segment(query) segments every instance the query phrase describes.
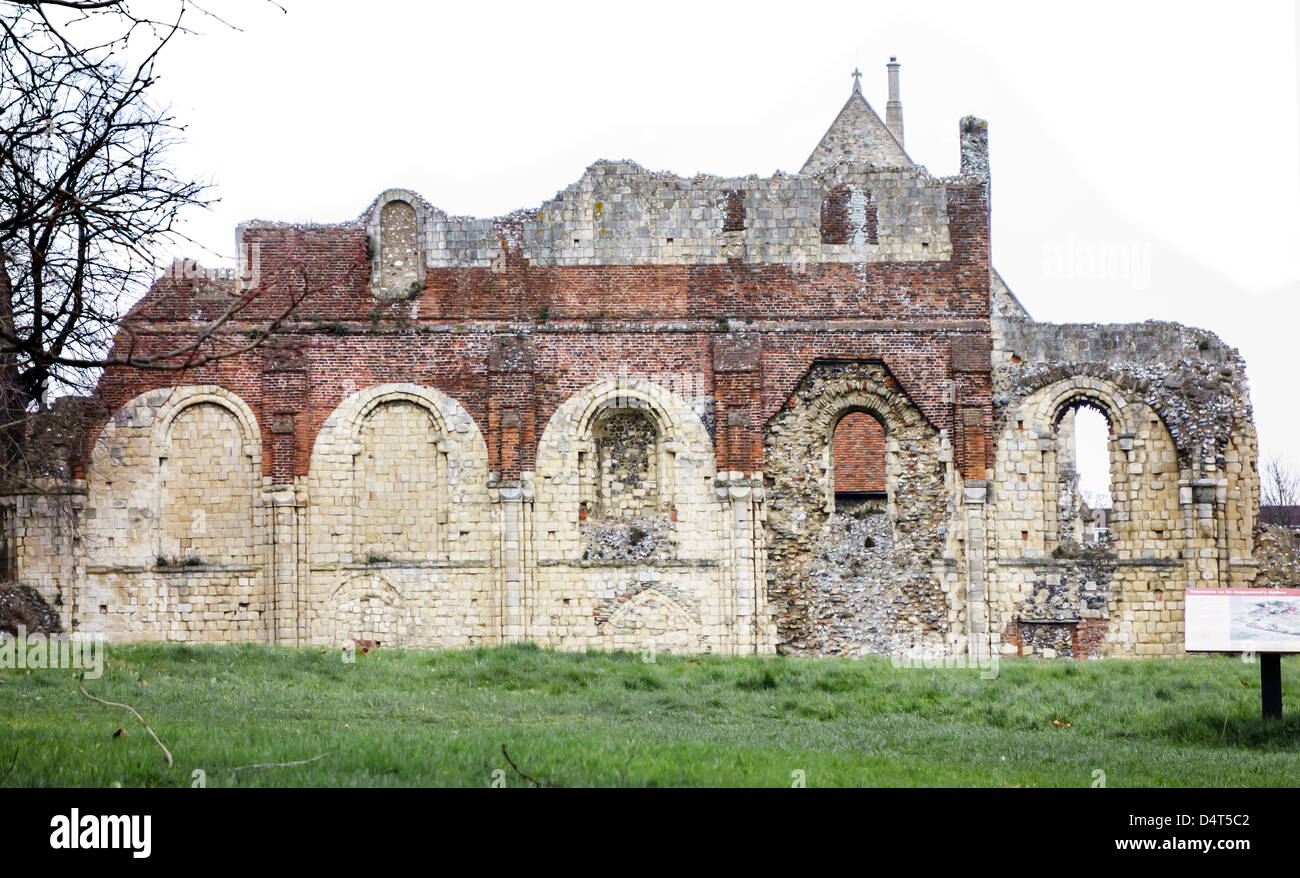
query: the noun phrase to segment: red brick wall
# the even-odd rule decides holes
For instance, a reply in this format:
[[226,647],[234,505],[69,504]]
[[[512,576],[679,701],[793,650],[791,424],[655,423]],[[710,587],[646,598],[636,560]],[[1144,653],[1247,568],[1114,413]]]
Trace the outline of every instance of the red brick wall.
[[882,493],[886,491],[885,470],[885,438],[883,429],[878,421],[870,415],[862,412],[851,412],[842,418],[835,430],[833,447],[834,483],[836,493]]
[[[365,231],[354,226],[304,228],[255,224],[244,230],[244,243],[259,246],[260,283],[245,309],[224,325],[214,344],[230,349],[250,343],[250,332],[279,317],[298,295],[304,297],[270,344],[244,354],[179,372],[110,367],[96,392],[103,418],[146,389],[177,384],[218,384],[243,398],[260,420],[265,472],[279,483],[307,473],[315,437],[335,407],[351,393],[384,382],[410,382],[436,388],[457,400],[474,418],[487,441],[492,469],[508,480],[533,467],[538,439],[562,401],[601,378],[619,374],[685,382],[693,394],[714,397],[716,450],[719,470],[761,470],[763,426],[782,408],[815,361],[832,359],[881,361],[931,425],[954,436],[954,455],[966,479],[983,479],[992,461],[988,203],[984,186],[948,186],[948,218],[953,258],[941,261],[851,264],[768,264],[533,266],[512,246],[498,268],[430,268],[423,293],[415,301],[379,302],[370,293]],[[131,331],[118,335],[116,355],[181,347],[230,304],[230,299],[196,302],[192,282],[161,281],[131,314]]]
[[861,195],[866,201],[865,210],[860,227],[854,228],[850,214],[850,203],[853,193],[853,187],[848,184],[840,184],[829,191],[825,197],[821,206],[820,229],[822,242],[826,244],[844,244],[853,243],[854,235],[860,232],[866,242],[877,243],[877,212],[874,200],[869,190],[861,189]]
[[1074,631],[1072,651],[1075,658],[1096,657],[1101,657],[1107,630],[1107,619],[1087,619],[1079,622]]

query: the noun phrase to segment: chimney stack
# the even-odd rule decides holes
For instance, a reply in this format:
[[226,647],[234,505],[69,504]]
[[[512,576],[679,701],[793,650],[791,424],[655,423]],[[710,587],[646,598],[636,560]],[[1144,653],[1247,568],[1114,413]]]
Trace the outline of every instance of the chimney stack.
[[895,57],[891,55],[888,67],[888,101],[886,107],[886,126],[895,137],[900,147],[904,147],[904,132],[902,110],[899,85],[899,65]]

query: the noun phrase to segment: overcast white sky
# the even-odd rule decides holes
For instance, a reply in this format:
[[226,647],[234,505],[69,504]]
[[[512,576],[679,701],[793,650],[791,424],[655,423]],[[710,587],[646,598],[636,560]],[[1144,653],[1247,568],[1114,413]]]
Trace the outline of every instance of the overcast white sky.
[[[385,187],[407,186],[450,213],[491,216],[538,204],[572,182],[595,160],[630,158],[651,169],[731,175],[797,171],[848,95],[853,67],[862,67],[865,95],[883,116],[887,56],[899,56],[908,154],[937,174],[954,173],[958,164],[957,119],[970,112],[990,121],[995,264],[1032,315],[1041,320],[1109,322],[1167,319],[1210,328],[1247,356],[1263,456],[1283,455],[1300,468],[1299,340],[1300,294],[1300,158],[1296,12],[1291,0],[1235,2],[1096,2],[1066,5],[1033,2],[787,2],[521,3],[307,2],[284,0],[288,15],[256,0],[235,0],[220,7],[243,32],[205,24],[206,36],[175,45],[163,59],[160,91],[189,125],[189,145],[176,157],[185,169],[211,178],[223,202],[190,220],[187,232],[228,258],[236,223],[249,218],[330,222],[353,218]],[[1116,260],[1107,270],[1088,269],[1074,259],[1088,248],[1107,250]]]

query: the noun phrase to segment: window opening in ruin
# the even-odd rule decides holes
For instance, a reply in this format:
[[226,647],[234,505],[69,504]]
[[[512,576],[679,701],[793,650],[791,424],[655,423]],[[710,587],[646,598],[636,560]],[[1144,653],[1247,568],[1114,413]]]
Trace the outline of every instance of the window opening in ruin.
[[371,562],[428,560],[440,557],[438,521],[444,508],[438,444],[439,428],[426,408],[407,401],[391,401],[378,406],[366,414],[359,433],[360,448],[354,462],[357,555]]
[[1110,540],[1113,503],[1111,452],[1112,431],[1108,417],[1096,406],[1086,401],[1079,401],[1065,410],[1056,424],[1056,459],[1060,540],[1088,544],[1095,544]]
[[628,519],[655,512],[658,506],[658,432],[654,424],[641,412],[634,410],[617,410],[598,421],[594,431],[598,485],[598,512],[603,517]]
[[745,231],[746,211],[744,203],[744,193],[740,190],[731,190],[726,193],[723,232],[741,232]]
[[579,514],[585,546],[583,559],[630,561],[672,557],[675,553],[675,528],[669,487],[665,480],[672,456],[666,453],[658,426],[648,412],[640,408],[612,408],[596,417],[591,428],[592,454],[580,454],[580,467],[586,484]]
[[842,511],[867,505],[884,508],[887,503],[885,430],[878,420],[867,412],[852,411],[842,417],[835,428],[832,443],[832,474],[836,509]]
[[186,407],[172,419],[167,440],[167,455],[158,455],[159,540],[156,553],[159,566],[247,563],[255,557],[253,500],[255,482],[251,458],[245,453],[242,427],[232,412],[221,405],[205,402]]

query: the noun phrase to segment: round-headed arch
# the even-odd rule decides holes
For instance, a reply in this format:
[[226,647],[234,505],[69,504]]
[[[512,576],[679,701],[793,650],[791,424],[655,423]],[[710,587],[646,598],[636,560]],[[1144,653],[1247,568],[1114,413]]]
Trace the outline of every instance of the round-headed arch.
[[554,426],[559,426],[567,422],[579,436],[590,436],[594,424],[603,416],[616,411],[635,410],[644,415],[654,426],[663,440],[689,441],[700,436],[690,435],[695,427],[706,438],[702,423],[681,398],[666,388],[646,380],[626,378],[614,378],[595,384],[577,394],[560,407],[552,417],[543,436],[543,442]]
[[237,395],[217,385],[183,385],[150,392],[134,399],[128,406],[148,405],[157,407],[152,428],[152,443],[155,448],[162,449],[168,446],[172,429],[177,419],[185,410],[198,405],[211,404],[223,409],[235,419],[242,435],[244,455],[252,459],[254,463],[260,463],[260,433],[256,416],[248,405]]
[[[455,400],[436,389],[409,383],[388,383],[360,390],[343,399],[322,425],[315,441],[308,472],[309,494],[313,525],[322,529],[318,535],[324,541],[330,527],[341,527],[354,540],[363,540],[362,521],[354,516],[358,473],[357,458],[364,450],[363,431],[370,416],[389,404],[411,405],[430,419],[431,428],[427,439],[437,450],[432,472],[435,488],[422,500],[428,504],[417,516],[422,525],[438,536],[420,548],[421,557],[440,557],[451,548],[442,541],[453,532],[476,532],[486,525],[483,508],[488,501],[488,455],[486,443],[472,416]],[[417,514],[412,511],[394,507],[392,514]],[[366,547],[356,544],[351,550],[360,551]],[[432,523],[445,514],[446,520]]]
[[313,473],[333,455],[342,454],[350,458],[366,418],[378,408],[389,403],[404,402],[423,409],[432,417],[438,431],[452,451],[468,452],[471,457],[480,456],[486,466],[486,444],[476,422],[458,402],[436,389],[408,383],[392,383],[379,385],[356,392],[343,399],[322,425],[314,445],[311,467]]
[[1107,380],[1086,376],[1075,376],[1047,386],[1038,395],[1029,414],[1032,422],[1048,425],[1055,430],[1067,412],[1080,407],[1094,408],[1105,417],[1113,434],[1134,432],[1135,427],[1131,422],[1133,408],[1117,386]]
[[660,455],[657,486],[659,507],[673,510],[683,552],[706,554],[719,525],[715,519],[719,508],[713,482],[717,474],[713,443],[702,421],[683,397],[656,383],[639,378],[612,377],[582,389],[561,404],[549,420],[539,442],[533,479],[537,506],[549,509],[551,526],[543,530],[538,537],[543,557],[567,557],[581,552],[579,523],[585,498],[583,474],[590,471],[591,463],[583,464],[584,456],[596,451],[595,429],[603,417],[613,412],[632,410],[644,415],[658,433],[656,453]]
[[408,611],[399,591],[384,577],[372,572],[364,572],[347,577],[334,588],[320,608],[315,623],[314,642],[337,645],[356,639],[376,641],[386,646],[400,646],[407,642],[409,626]]
[[813,403],[812,422],[816,431],[828,439],[833,436],[835,428],[843,417],[853,412],[863,412],[875,418],[883,427],[887,438],[923,422],[923,418],[907,397],[878,382],[865,378],[846,378],[829,382]]

